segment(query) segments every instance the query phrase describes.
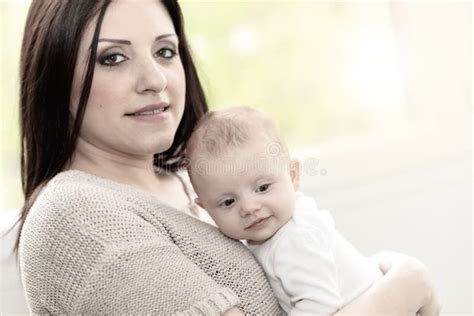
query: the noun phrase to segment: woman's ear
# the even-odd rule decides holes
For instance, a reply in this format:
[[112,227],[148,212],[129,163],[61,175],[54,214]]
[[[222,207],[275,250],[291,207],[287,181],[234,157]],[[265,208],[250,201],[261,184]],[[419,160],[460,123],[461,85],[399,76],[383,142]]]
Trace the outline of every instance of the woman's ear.
[[295,159],[292,159],[290,163],[290,174],[291,180],[293,184],[294,190],[297,191],[299,190],[300,178],[300,164],[299,160]]

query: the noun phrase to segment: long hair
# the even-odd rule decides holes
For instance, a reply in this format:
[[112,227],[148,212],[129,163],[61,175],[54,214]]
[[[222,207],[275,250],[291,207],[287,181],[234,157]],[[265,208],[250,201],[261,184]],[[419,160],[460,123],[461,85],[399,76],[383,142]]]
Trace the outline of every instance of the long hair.
[[[22,187],[24,194],[24,202],[19,219],[20,226],[14,250],[18,249],[21,230],[39,189],[62,170],[70,161],[74,152],[89,96],[93,79],[98,40],[102,21],[111,0],[33,0],[28,12],[21,52],[20,73],[21,171]],[[181,10],[176,0],[162,0],[170,15],[179,40],[179,51],[185,74],[186,85],[185,106],[183,117],[178,127],[173,143],[167,151],[155,154],[154,165],[169,172],[175,172],[184,165],[184,152],[186,143],[197,121],[208,109],[204,93],[186,41]],[[70,114],[70,100],[73,78],[79,46],[84,30],[96,16],[97,20],[75,120]]]

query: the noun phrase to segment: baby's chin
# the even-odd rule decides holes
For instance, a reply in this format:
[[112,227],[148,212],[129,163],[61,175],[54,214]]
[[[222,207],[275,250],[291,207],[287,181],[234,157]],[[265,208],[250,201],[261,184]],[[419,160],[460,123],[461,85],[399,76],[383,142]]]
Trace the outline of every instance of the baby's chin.
[[267,241],[273,237],[273,234],[269,235],[271,236],[258,236],[257,238],[249,239],[243,238],[239,239],[245,241],[246,244],[251,245],[258,245],[262,244]]
[[245,240],[245,242],[249,245],[259,245],[263,243],[267,240],[269,239],[265,239],[263,240]]
[[231,234],[227,234],[221,230],[221,233],[232,239],[242,242],[245,244],[252,245],[259,245],[263,243],[270,238],[251,239],[247,239],[248,236],[236,236]]
[[269,225],[269,226],[257,232],[248,232],[244,231],[226,230],[225,227],[221,226],[216,222],[217,226],[221,233],[232,239],[243,242],[250,245],[259,245],[272,238],[276,232],[273,226]]

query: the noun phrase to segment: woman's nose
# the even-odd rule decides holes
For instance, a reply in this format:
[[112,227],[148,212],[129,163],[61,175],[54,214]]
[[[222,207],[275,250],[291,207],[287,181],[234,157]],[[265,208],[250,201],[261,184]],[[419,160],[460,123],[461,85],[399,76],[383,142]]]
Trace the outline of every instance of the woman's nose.
[[139,66],[137,70],[137,92],[141,94],[144,93],[151,93],[158,94],[164,91],[167,87],[167,78],[165,74],[164,70],[160,64],[156,62],[153,58],[149,58],[151,59],[144,60]]

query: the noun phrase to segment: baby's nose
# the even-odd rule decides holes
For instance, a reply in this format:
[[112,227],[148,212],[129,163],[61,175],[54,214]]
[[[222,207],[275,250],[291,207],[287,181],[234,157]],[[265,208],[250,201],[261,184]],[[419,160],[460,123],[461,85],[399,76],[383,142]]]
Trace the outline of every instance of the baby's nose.
[[252,214],[260,209],[261,207],[260,203],[254,199],[248,199],[245,201],[241,201],[241,205],[240,209],[241,211],[241,215],[244,216]]

